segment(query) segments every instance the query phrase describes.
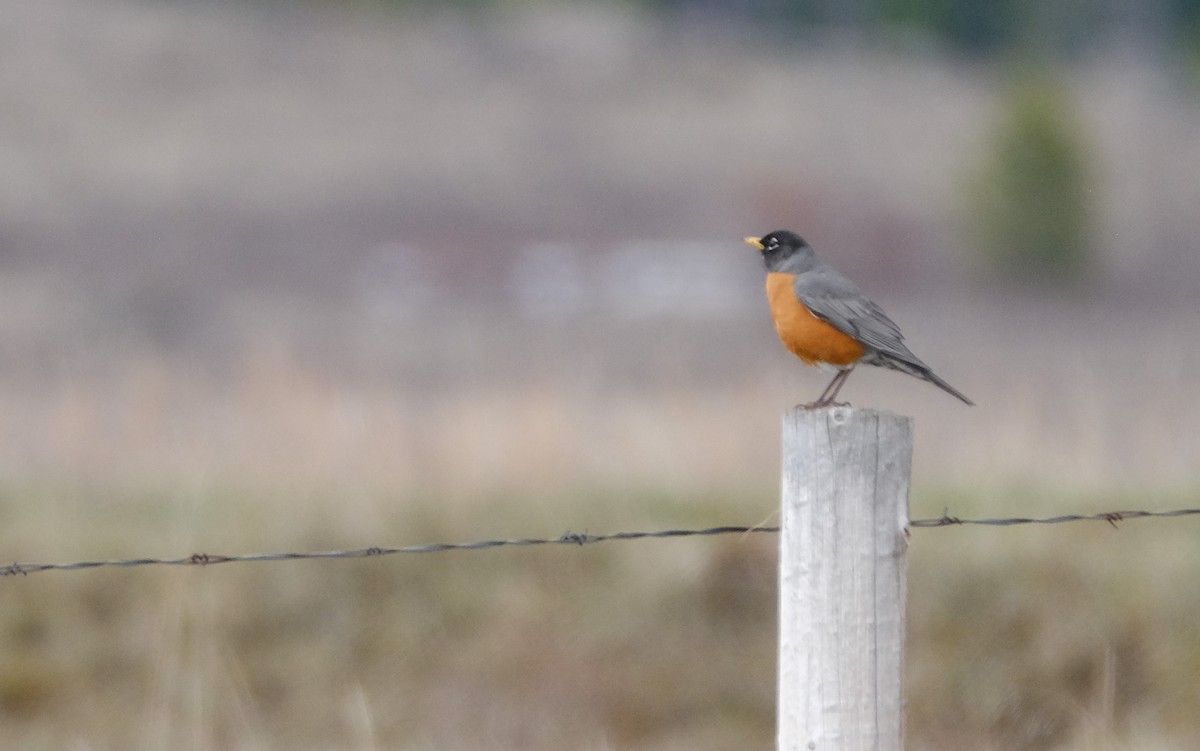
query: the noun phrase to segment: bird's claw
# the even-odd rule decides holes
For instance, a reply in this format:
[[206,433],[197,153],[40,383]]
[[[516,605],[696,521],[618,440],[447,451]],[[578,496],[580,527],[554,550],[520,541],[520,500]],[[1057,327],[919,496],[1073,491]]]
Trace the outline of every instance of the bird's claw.
[[798,408],[804,409],[809,411],[828,407],[833,408],[848,407],[853,406],[848,402],[818,401],[797,405]]

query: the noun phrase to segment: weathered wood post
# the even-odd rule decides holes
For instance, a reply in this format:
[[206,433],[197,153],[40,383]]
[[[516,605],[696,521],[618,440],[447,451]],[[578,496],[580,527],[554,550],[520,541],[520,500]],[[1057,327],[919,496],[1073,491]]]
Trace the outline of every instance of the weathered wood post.
[[778,751],[903,751],[902,673],[905,614],[908,501],[912,448],[912,419],[874,410],[836,407],[812,410],[793,408],[783,418],[783,440],[777,731]]

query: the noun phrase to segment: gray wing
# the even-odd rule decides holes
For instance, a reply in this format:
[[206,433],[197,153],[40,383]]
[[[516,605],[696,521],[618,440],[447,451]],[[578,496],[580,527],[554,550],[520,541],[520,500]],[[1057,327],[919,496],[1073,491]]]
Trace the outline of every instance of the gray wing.
[[900,360],[924,370],[928,368],[903,344],[903,336],[899,328],[878,305],[866,298],[853,282],[828,266],[820,266],[796,276],[793,288],[796,295],[814,315],[855,338],[868,347],[887,357]]
[[855,338],[868,347],[862,362],[902,371],[930,382],[969,405],[974,404],[971,400],[935,374],[905,346],[899,328],[883,311],[880,307],[866,298],[850,280],[827,266],[819,266],[797,276],[793,288],[797,298],[805,304],[814,315]]

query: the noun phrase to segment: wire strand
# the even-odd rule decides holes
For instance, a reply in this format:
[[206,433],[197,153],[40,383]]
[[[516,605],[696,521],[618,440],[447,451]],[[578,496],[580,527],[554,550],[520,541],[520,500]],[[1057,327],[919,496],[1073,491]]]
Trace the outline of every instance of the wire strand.
[[1124,511],[1112,511],[1089,514],[1069,514],[1050,517],[1036,518],[1027,517],[964,519],[944,513],[942,517],[937,518],[910,520],[909,526],[922,528],[967,525],[1010,526],[1028,524],[1057,524],[1084,521],[1102,521],[1116,527],[1118,522],[1138,518],[1162,518],[1200,515],[1200,508],[1185,508],[1163,511],[1128,510]]
[[[437,543],[391,547],[370,547],[353,549],[299,552],[268,552],[229,555],[206,553],[198,553],[180,558],[144,558],[82,561],[61,563],[16,562],[0,567],[0,576],[14,576],[53,570],[65,571],[113,567],[166,566],[205,566],[226,563],[332,559],[348,559],[390,555],[480,550],[508,547],[526,547],[552,545],[585,545],[609,541],[672,538],[779,532],[780,526],[719,526],[700,529],[672,529],[653,531],[632,531],[595,535],[584,533],[567,532],[555,538],[526,538],[482,540],[452,543]],[[1140,518],[1166,518],[1200,515],[1200,507],[1160,511],[1131,510],[1102,512],[1091,514],[1070,514],[1039,518],[1027,517],[999,518],[960,518],[945,512],[941,517],[909,520],[909,528],[932,528],[969,525],[1008,526],[1035,524],[1057,524],[1087,521],[1104,521],[1116,528],[1119,522]]]
[[24,575],[49,570],[75,570],[105,567],[170,566],[205,566],[223,563],[350,558],[360,558],[399,554],[431,553],[458,550],[479,550],[506,547],[525,547],[545,545],[583,545],[609,541],[754,533],[758,532],[777,533],[780,527],[756,526],[720,526],[702,529],[670,529],[666,530],[621,532],[597,535],[569,532],[555,538],[531,538],[497,539],[452,543],[437,543],[392,547],[371,547],[354,549],[299,552],[272,552],[231,555],[199,553],[180,558],[147,558],[82,561],[66,563],[39,563],[17,562],[0,567],[0,576]]

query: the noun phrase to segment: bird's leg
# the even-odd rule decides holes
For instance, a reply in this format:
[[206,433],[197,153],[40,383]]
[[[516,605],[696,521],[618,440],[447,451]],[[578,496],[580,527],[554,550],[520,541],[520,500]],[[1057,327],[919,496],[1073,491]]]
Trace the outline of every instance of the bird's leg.
[[817,407],[824,406],[828,403],[827,401],[836,384],[843,378],[845,371],[839,370],[821,393],[817,400],[808,405],[810,407]]
[[833,401],[844,383],[848,378],[854,367],[852,364],[850,367],[839,371],[834,377],[829,384],[816,401],[806,406],[811,409],[829,406],[847,406],[847,403],[837,403]]
[[853,365],[840,373],[840,378],[830,394],[826,398],[826,404],[829,406],[848,406],[848,402],[842,403],[835,402],[835,398],[853,370]]

